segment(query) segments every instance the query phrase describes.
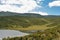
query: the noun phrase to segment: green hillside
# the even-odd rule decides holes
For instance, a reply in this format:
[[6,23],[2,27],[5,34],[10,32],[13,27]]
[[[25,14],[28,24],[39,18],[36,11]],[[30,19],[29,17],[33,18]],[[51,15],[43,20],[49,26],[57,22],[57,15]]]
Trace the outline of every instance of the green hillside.
[[58,25],[54,26],[56,27],[50,26],[54,28],[50,28],[42,31],[43,30],[40,30],[29,35],[22,37],[18,37],[10,38],[8,37],[7,39],[5,38],[2,40],[60,40],[60,24]]
[[[27,32],[32,34],[27,36],[22,37],[8,38],[9,39],[4,38],[3,40],[60,40],[60,16],[54,16],[56,15],[52,16],[54,15],[43,16],[39,14],[29,13],[30,14],[26,13],[22,13],[24,14],[18,13],[4,12],[0,12],[1,16],[0,14],[0,29],[4,29],[17,30],[24,32]],[[36,32],[31,32],[34,31]],[[12,14],[13,14],[13,15],[12,16]]]
[[[0,14],[5,14],[2,16],[0,16],[0,29],[9,29],[22,30],[45,30],[46,29],[55,27],[55,26],[60,24],[60,16],[42,16],[38,14],[31,13],[27,14],[29,13],[21,14],[17,13],[5,12],[0,12]],[[8,13],[8,17],[7,15]],[[13,14],[13,15],[12,16],[12,14]],[[5,15],[5,16],[4,17],[4,15]]]
[[44,30],[46,31],[40,31],[33,33],[31,35],[23,36],[25,37],[21,37],[9,38],[6,39],[5,37],[3,40],[60,40],[60,25],[58,26],[55,27],[55,28]]

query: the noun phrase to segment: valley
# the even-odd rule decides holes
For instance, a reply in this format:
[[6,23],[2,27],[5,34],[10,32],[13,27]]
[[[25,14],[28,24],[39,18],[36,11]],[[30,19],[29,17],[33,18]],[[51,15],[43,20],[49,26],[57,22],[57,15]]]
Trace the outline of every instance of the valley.
[[[25,33],[29,33],[31,35],[23,36],[23,37],[14,37],[14,38],[8,38],[6,39],[6,38],[3,38],[3,40],[8,40],[9,39],[9,40],[60,40],[60,16],[56,16],[56,15],[48,15],[48,16],[43,16],[39,14],[30,13],[28,14],[29,13],[19,14],[19,13],[11,13],[11,12],[0,12],[1,15],[0,15],[0,30],[17,30],[17,31],[20,31]],[[5,14],[4,13],[5,13]],[[8,15],[7,15],[8,14]],[[13,15],[12,15],[13,14]],[[1,16],[2,15],[2,16]]]

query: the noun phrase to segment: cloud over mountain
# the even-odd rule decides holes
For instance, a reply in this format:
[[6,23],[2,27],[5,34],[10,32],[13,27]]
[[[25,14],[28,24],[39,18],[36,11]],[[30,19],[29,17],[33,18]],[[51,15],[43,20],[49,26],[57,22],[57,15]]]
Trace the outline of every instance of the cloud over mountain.
[[[36,8],[37,7],[41,7],[40,4],[39,6],[35,0],[0,0],[0,11],[7,11],[20,13],[30,13],[28,12]],[[36,0],[40,2],[42,0]],[[38,12],[37,11],[37,13],[38,13]]]

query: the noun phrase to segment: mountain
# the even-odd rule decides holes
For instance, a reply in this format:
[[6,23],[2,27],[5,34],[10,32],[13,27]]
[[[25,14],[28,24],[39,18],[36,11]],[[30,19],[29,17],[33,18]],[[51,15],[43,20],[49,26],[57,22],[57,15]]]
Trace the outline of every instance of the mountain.
[[[29,27],[32,27],[33,26],[35,31],[36,28],[34,28],[38,26],[40,28],[43,24],[43,28],[46,27],[47,29],[47,25],[49,27],[51,26],[49,25],[54,26],[57,24],[60,24],[60,16],[54,16],[56,15],[52,16],[51,15],[45,16],[43,16],[39,14],[29,13],[25,13],[21,14],[23,13],[18,13],[6,12],[0,12],[0,28],[4,29],[2,28],[6,29],[7,27],[8,29],[13,28],[13,29],[16,28],[27,28],[29,30],[28,26]],[[41,29],[36,29],[39,30]],[[45,25],[45,26],[44,27],[44,25]],[[33,29],[32,28],[32,30],[33,30]]]
[[42,16],[40,14],[30,13],[19,13],[7,12],[0,12],[0,16],[13,16],[17,15],[22,16],[37,16],[35,17],[40,16]]
[[0,12],[0,16],[10,16],[17,15],[15,12],[15,14],[11,12]]
[[25,13],[21,14],[23,13],[19,13],[5,12],[0,12],[0,29],[4,29],[17,30],[25,32],[31,33],[31,35],[29,35],[22,37],[9,38],[5,39],[5,38],[2,40],[9,40],[7,39],[12,40],[60,40],[60,16],[52,15],[43,16],[39,14],[29,13]]

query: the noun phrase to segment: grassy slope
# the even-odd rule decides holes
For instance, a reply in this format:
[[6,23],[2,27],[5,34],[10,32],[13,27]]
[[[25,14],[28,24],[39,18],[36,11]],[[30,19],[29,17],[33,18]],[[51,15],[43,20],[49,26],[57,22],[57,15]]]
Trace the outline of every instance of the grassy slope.
[[30,34],[32,35],[26,35],[28,36],[21,37],[9,38],[5,39],[5,38],[2,40],[60,40],[60,25],[57,25],[56,27],[42,31],[40,31]]
[[[22,30],[43,30],[55,27],[55,26],[60,24],[60,17],[40,17],[28,16],[21,16],[15,15],[17,16],[0,16],[0,29],[9,29]],[[51,27],[52,26],[54,27]]]
[[[60,16],[45,16],[43,17],[43,16],[40,16],[38,17],[38,16],[36,17],[36,16],[20,16],[20,15],[16,15],[16,16],[0,16],[0,29],[22,30],[22,31],[29,30],[30,31],[30,30],[44,30],[44,31],[39,31],[35,33],[32,33],[32,35],[24,36],[24,37],[16,37],[16,38],[11,38],[11,39],[8,38],[8,39],[6,39],[6,40],[10,39],[9,40],[15,40],[16,39],[16,40],[19,40],[22,39],[22,40],[32,40],[33,38],[34,40],[60,40]],[[5,40],[5,39],[4,40]]]

